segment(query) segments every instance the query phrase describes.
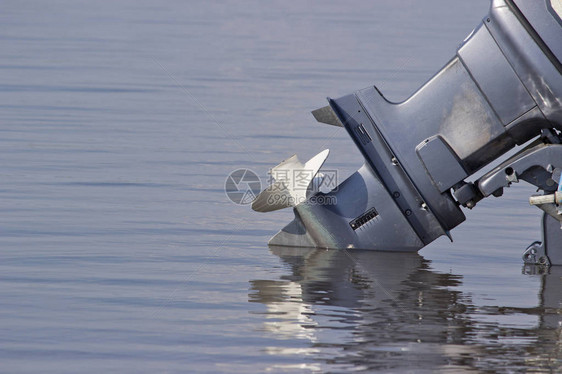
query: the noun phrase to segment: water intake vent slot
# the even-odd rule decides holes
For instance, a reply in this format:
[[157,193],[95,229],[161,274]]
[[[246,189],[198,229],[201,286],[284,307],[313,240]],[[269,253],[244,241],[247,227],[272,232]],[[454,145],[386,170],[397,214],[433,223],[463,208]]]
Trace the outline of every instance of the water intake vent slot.
[[373,207],[360,216],[356,218],[349,223],[352,229],[355,230],[369,222],[378,216],[378,213],[374,207]]

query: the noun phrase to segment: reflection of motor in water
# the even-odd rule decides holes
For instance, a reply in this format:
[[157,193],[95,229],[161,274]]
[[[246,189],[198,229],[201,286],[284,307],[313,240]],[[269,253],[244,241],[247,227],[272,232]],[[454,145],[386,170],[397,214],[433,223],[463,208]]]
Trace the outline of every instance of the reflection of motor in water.
[[[268,307],[264,326],[267,333],[281,340],[296,339],[307,342],[307,346],[296,349],[282,346],[265,348],[267,353],[277,355],[296,355],[319,365],[314,367],[362,368],[373,371],[398,372],[415,367],[429,372],[446,368],[458,372],[471,368],[487,370],[496,365],[543,368],[561,367],[562,354],[561,349],[560,302],[562,298],[561,268],[552,266],[551,273],[542,275],[541,303],[537,308],[523,309],[499,307],[476,308],[467,297],[455,289],[461,282],[461,276],[434,272],[429,267],[429,262],[417,254],[359,251],[355,252],[275,247],[271,250],[290,267],[290,274],[278,280],[251,280],[250,301],[262,303]],[[537,328],[521,329],[506,327],[490,318],[509,314],[539,317]]]
[[[462,346],[463,333],[470,329],[470,320],[461,316],[467,309],[459,293],[448,289],[459,284],[459,277],[451,274],[439,274],[429,270],[427,261],[415,253],[397,254],[393,253],[354,252],[352,257],[345,251],[336,251],[295,249],[274,247],[273,252],[291,266],[292,274],[278,281],[260,280],[252,281],[250,300],[267,304],[269,318],[265,323],[266,329],[280,338],[301,338],[310,342],[310,348],[304,352],[320,357],[327,344],[343,345],[336,356],[332,358],[334,365],[355,365],[354,360],[362,361],[365,355],[374,363],[378,357],[384,365],[400,366],[406,352],[408,357],[413,357],[426,367],[437,367],[471,352],[471,348]],[[411,367],[411,362],[403,365]]]
[[[559,0],[493,0],[488,14],[480,25],[464,40],[451,60],[413,95],[400,103],[390,103],[376,87],[369,87],[336,99],[328,99],[329,105],[312,112],[319,122],[345,128],[365,159],[363,167],[330,192],[322,193],[309,188],[315,179],[323,178],[321,168],[329,154],[325,149],[303,165],[294,155],[271,170],[276,182],[258,195],[252,206],[255,211],[266,212],[294,206],[295,219],[270,240],[270,245],[347,249],[351,248],[393,251],[416,251],[444,235],[450,236],[450,231],[466,219],[462,207],[473,209],[481,199],[492,196],[500,197],[507,187],[522,180],[537,187],[543,194],[531,197],[531,203],[544,211],[543,242],[534,244],[525,254],[525,262],[562,264],[562,234],[559,229],[562,219],[562,11]],[[521,145],[527,146],[494,168],[512,150]],[[333,203],[316,203],[311,200],[315,195]],[[479,178],[475,177],[478,171],[487,172]]]

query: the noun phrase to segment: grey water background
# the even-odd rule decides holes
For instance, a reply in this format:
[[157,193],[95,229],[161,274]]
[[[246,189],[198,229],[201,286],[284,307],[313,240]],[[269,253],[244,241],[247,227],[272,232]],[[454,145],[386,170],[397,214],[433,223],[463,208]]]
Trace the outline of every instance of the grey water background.
[[309,111],[325,105],[325,96],[337,97],[375,83],[391,100],[403,100],[451,58],[457,46],[485,16],[489,1],[430,0],[333,2],[307,1],[234,2],[130,1],[3,1],[0,19],[0,373],[148,372],[193,373],[321,372],[561,372],[561,269],[552,269],[549,275],[523,274],[520,256],[525,248],[540,237],[540,211],[527,205],[533,187],[515,184],[502,198],[485,200],[467,214],[467,221],[452,232],[454,243],[443,237],[414,255],[296,249],[268,249],[267,240],[293,218],[290,210],[261,215],[229,201],[223,189],[226,176],[235,169],[250,168],[266,182],[268,169],[295,152],[303,161],[325,148],[332,150],[325,167],[337,170],[340,182],[362,165],[362,158],[343,130],[315,123]]

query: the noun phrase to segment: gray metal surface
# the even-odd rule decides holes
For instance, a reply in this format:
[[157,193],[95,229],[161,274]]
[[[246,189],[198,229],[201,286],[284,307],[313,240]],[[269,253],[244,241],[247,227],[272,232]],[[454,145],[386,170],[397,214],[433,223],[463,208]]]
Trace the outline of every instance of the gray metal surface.
[[[406,100],[397,103],[389,102],[376,87],[369,87],[329,101],[329,106],[314,111],[313,115],[320,122],[344,127],[365,159],[365,166],[332,192],[315,196],[331,202],[322,204],[306,202],[295,207],[295,220],[272,239],[270,244],[290,246],[305,245],[332,248],[357,248],[393,251],[418,250],[466,220],[460,205],[472,208],[483,198],[491,195],[501,196],[505,187],[520,180],[533,184],[546,193],[557,189],[558,180],[554,181],[554,171],[562,168],[562,147],[559,133],[562,129],[562,78],[557,54],[562,46],[562,28],[544,1],[510,0],[493,0],[489,13],[482,22],[463,42],[457,52],[443,68]],[[535,138],[535,142],[486,174],[473,184],[464,180],[517,146],[528,142]],[[550,238],[550,250],[562,252],[562,243],[553,246]],[[548,205],[544,210],[559,211],[560,207]]]
[[560,222],[545,212],[542,219],[542,242],[536,242],[530,245],[524,253],[523,255],[523,259],[526,264],[545,265],[555,265],[562,266],[562,251],[560,248],[560,243],[562,243],[562,230],[560,226]]
[[343,125],[335,114],[330,106],[325,106],[327,107],[320,108],[316,110],[312,111],[313,116],[318,122],[328,124],[339,127],[343,127]]
[[[425,245],[408,222],[405,216],[390,197],[388,192],[369,166],[365,165],[341,184],[338,189],[327,194],[316,194],[318,202],[320,195],[323,202],[337,201],[337,204],[318,204],[310,202],[306,202],[295,207],[295,219],[278,233],[270,240],[269,245],[276,245],[306,247],[374,249],[384,251],[417,251]],[[379,215],[355,230],[348,224],[374,207]]]
[[558,182],[552,179],[552,165],[562,166],[562,145],[558,144],[541,144],[527,148],[504,162],[482,177],[478,182],[478,186],[484,197],[491,195],[497,190],[504,187],[508,187],[511,183],[516,182],[520,179],[524,180],[538,187],[547,192],[556,190]]
[[[547,55],[530,32],[534,31],[515,13],[516,9],[503,0],[493,0],[490,13],[485,19],[485,25],[519,78],[528,91],[540,110],[533,119],[525,124],[524,128],[520,128],[515,139],[522,145],[534,132],[535,136],[542,128],[554,127],[560,130],[562,122],[562,76],[560,70],[553,64],[553,60]],[[543,6],[542,1],[531,2],[539,9]],[[543,119],[549,120],[551,123],[546,123]],[[509,99],[508,93],[505,100]]]
[[536,33],[536,37],[540,38],[545,45],[558,61],[559,64],[562,60],[562,21],[553,8],[552,0],[509,0],[508,4],[518,9],[521,15],[529,24]]
[[537,105],[535,103],[492,37],[488,29],[483,24],[474,33],[470,40],[459,49],[458,54],[463,64],[472,77],[502,123],[507,125]]
[[440,135],[428,139],[416,148],[417,153],[423,164],[427,172],[438,189],[442,193],[447,191],[461,180],[465,179],[468,175],[462,166],[457,157]]

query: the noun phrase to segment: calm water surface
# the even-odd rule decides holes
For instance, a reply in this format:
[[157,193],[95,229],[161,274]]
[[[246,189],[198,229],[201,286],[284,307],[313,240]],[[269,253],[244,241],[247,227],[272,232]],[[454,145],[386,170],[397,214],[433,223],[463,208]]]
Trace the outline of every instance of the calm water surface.
[[290,210],[262,215],[228,201],[223,189],[226,176],[235,168],[251,168],[265,180],[268,168],[296,152],[303,160],[328,147],[332,151],[325,167],[338,170],[340,181],[363,164],[359,153],[343,130],[316,124],[309,112],[325,104],[325,96],[337,97],[375,83],[391,100],[403,99],[441,67],[487,11],[488,1],[433,0],[429,1],[273,2],[158,2],[134,1],[62,1],[40,2],[4,1],[0,20],[0,372],[12,373],[293,372],[558,372],[562,368],[561,268],[544,275],[523,274],[520,254],[533,241],[539,239],[539,210],[527,206],[532,186],[514,186],[501,198],[482,202],[453,233],[455,243],[442,238],[415,255],[267,248],[267,239],[293,218]]

